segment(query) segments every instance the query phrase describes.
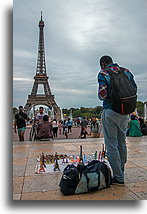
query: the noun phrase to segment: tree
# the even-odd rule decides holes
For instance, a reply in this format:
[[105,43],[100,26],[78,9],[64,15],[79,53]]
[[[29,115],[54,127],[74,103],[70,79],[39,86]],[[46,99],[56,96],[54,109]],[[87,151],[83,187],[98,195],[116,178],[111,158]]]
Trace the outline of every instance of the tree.
[[16,113],[17,114],[18,113],[18,109],[15,107],[13,107],[13,120]]
[[140,101],[137,101],[136,108],[137,108],[137,112],[139,117],[143,117],[144,115],[144,103]]

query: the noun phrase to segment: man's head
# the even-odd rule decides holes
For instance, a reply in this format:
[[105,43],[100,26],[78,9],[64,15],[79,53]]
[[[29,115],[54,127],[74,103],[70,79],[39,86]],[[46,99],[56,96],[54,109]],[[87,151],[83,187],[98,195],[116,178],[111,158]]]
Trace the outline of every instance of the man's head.
[[49,118],[48,115],[44,115],[43,117],[43,121],[48,121]]
[[40,114],[42,114],[44,110],[43,106],[42,108],[41,106],[39,109]]
[[103,55],[100,59],[100,65],[102,69],[106,69],[106,68],[109,64],[113,63],[113,61],[111,57],[106,55],[104,57]]
[[23,106],[19,106],[19,112],[22,112],[23,110]]

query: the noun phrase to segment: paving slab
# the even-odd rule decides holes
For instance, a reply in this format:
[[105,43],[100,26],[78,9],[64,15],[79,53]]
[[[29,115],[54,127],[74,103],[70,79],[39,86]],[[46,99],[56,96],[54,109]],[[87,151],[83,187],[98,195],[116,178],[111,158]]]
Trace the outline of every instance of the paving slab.
[[147,179],[146,178],[147,171],[146,144],[147,137],[139,137],[133,138],[128,137],[127,140],[128,156],[128,160],[126,165],[125,176],[125,186],[121,187],[113,185],[109,188],[101,190],[96,192],[76,195],[70,196],[65,196],[61,193],[59,187],[59,183],[63,172],[48,173],[40,174],[35,174],[35,168],[37,161],[37,157],[43,152],[47,154],[56,152],[70,155],[79,153],[80,145],[83,145],[83,153],[87,154],[91,154],[97,151],[101,150],[104,139],[100,138],[74,139],[59,139],[48,142],[44,141],[26,141],[22,142],[16,141],[13,144],[13,200],[146,200]]
[[13,194],[21,194],[22,190],[24,177],[13,177]]

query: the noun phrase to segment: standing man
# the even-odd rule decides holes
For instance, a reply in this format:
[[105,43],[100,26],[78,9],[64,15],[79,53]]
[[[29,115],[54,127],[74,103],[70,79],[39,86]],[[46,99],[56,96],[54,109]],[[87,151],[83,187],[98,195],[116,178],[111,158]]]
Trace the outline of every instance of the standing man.
[[45,108],[41,107],[39,108],[39,112],[36,117],[37,122],[43,122],[43,118],[45,114],[46,115],[48,114],[44,113],[44,109]]
[[69,117],[66,123],[68,129],[68,133],[72,134],[72,128],[71,130],[72,126],[72,121]]
[[81,122],[81,128],[84,128],[82,127],[87,128],[88,122],[88,121],[85,116],[84,117]]
[[[19,106],[19,113],[15,115],[14,130],[15,133],[17,133],[18,130],[19,141],[24,141],[24,135],[26,128],[26,120],[28,121],[30,120],[27,114],[23,112],[23,106]],[[16,130],[16,125],[17,126],[17,132]]]
[[[118,65],[119,64],[114,64],[112,58],[109,56],[103,56],[100,60],[101,71],[99,72],[98,77],[99,88],[98,91],[98,96],[100,100],[103,100],[102,124],[103,125],[104,139],[106,147],[108,159],[113,170],[114,177],[112,181],[112,184],[119,185],[124,185],[124,170],[125,164],[127,160],[126,136],[126,131],[128,123],[128,115],[119,113],[113,110],[112,105],[112,101],[113,99],[111,91],[111,76],[109,76],[113,73],[119,73],[121,69]],[[135,89],[137,92],[137,88],[133,75],[128,69],[122,68],[123,72],[130,81],[130,83]]]

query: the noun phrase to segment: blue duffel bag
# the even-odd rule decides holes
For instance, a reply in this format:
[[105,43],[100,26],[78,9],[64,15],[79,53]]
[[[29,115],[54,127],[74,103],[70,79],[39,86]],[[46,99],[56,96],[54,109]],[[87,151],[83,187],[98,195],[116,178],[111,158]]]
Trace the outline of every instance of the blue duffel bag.
[[106,162],[102,162],[95,160],[92,161],[86,165],[80,164],[77,165],[77,168],[74,164],[70,165],[70,164],[64,169],[62,177],[59,185],[60,187],[60,191],[65,195],[70,195],[83,193],[97,191],[104,188],[108,188],[110,186],[111,182],[111,171],[109,167],[104,163]]

